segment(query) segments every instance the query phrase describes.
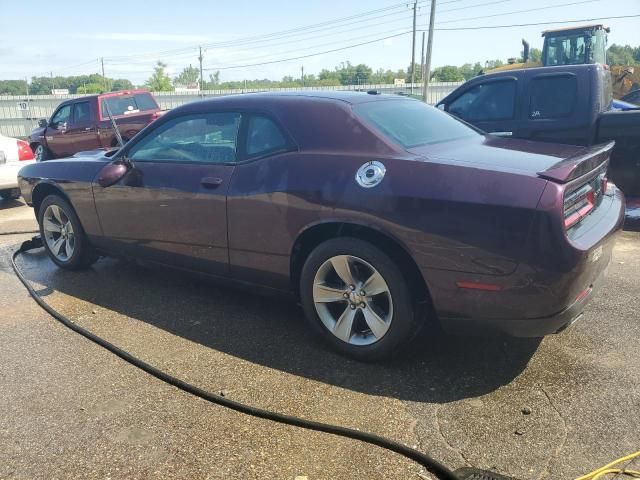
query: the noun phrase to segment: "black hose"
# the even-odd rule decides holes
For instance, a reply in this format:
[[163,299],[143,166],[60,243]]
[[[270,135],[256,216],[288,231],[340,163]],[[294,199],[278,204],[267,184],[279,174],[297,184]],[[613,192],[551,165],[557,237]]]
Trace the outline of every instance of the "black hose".
[[42,246],[42,241],[39,237],[35,237],[31,240],[25,241],[18,250],[12,254],[12,266],[16,274],[38,305],[57,320],[70,329],[108,350],[120,358],[153,376],[177,388],[215,404],[223,406],[248,415],[273,421],[280,423],[332,434],[366,442],[395,452],[419,463],[441,480],[460,480],[452,471],[426,454],[395,441],[373,434],[349,428],[318,422],[250,406],[206,391],[172,376],[143,361],[78,325],[48,305],[36,292],[17,267],[16,260],[17,256],[25,252]]

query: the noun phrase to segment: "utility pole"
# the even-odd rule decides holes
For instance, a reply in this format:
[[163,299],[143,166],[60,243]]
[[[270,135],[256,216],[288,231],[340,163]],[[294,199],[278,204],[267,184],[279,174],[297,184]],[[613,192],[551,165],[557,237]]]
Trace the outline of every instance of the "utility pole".
[[424,84],[425,62],[425,33],[423,30],[422,34],[422,38],[421,59],[421,77]]
[[436,4],[436,0],[431,0],[431,6],[428,38],[426,59],[425,66],[424,80],[423,85],[423,100],[426,104],[427,100],[428,86],[430,75],[431,60],[432,54],[432,50],[434,27]]
[[304,89],[305,83],[304,70],[304,66],[301,66],[301,80],[302,86]]
[[200,45],[199,50],[199,57],[198,57],[200,68],[200,90],[202,93],[203,85],[203,61],[202,48]]
[[53,78],[53,74],[54,73],[50,72],[50,76],[51,80],[52,90],[56,89],[55,88],[54,80]]
[[[102,56],[100,59],[102,72],[103,82],[103,86],[105,93],[107,90],[107,84],[104,67],[104,60]],[[86,94],[86,91],[85,92]]]
[[[413,85],[415,81],[415,53],[416,31],[416,26],[417,4],[417,0],[415,0],[413,6],[413,27],[412,44],[411,67],[412,70],[410,91],[413,95]],[[432,4],[433,5],[433,1]]]

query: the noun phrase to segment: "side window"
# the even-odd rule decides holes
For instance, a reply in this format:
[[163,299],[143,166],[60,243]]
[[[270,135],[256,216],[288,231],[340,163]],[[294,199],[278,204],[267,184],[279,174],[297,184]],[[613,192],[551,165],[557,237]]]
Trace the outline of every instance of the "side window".
[[532,79],[531,85],[531,93],[529,111],[529,118],[534,119],[542,119],[566,117],[572,113],[576,102],[577,94],[577,80],[575,76],[568,76],[541,77]]
[[51,120],[50,124],[53,128],[57,128],[61,125],[69,122],[71,115],[71,105],[65,105],[58,110],[53,116]]
[[249,120],[247,135],[246,151],[248,156],[255,156],[262,155],[282,149],[286,147],[287,143],[286,139],[278,126],[270,119],[266,117],[258,115],[252,115]]
[[83,124],[89,122],[91,118],[90,113],[90,107],[89,102],[82,102],[74,104],[73,109],[73,124]]
[[174,118],[151,132],[144,138],[133,146],[128,153],[129,158],[138,161],[182,161],[204,163],[227,163],[236,161],[236,144],[241,115],[237,113],[208,113],[181,116]]
[[449,112],[469,122],[480,121],[499,120],[510,119],[514,117],[515,98],[516,90],[516,81],[509,78],[509,80],[489,82],[480,84],[473,87],[455,100],[449,106]]

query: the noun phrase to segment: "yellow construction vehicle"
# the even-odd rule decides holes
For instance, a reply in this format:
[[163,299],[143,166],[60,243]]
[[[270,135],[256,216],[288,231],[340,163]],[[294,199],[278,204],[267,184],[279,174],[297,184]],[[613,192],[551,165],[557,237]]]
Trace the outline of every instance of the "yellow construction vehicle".
[[[541,33],[544,40],[541,58],[539,62],[529,61],[529,43],[523,39],[523,62],[519,62],[515,59],[510,59],[508,64],[491,70],[486,73],[516,69],[549,66],[588,64],[597,63],[607,65],[606,53],[607,47],[607,35],[610,31],[609,27],[602,24],[588,25],[547,30]],[[640,66],[616,66],[611,68],[613,89],[615,98],[620,98],[631,90],[640,86]]]

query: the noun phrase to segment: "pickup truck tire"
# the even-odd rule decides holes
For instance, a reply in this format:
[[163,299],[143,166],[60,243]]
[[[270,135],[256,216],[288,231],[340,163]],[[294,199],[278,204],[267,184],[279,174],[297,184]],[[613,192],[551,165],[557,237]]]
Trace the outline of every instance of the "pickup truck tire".
[[46,196],[40,205],[37,218],[44,247],[52,261],[61,268],[72,270],[86,269],[98,260],[99,255],[91,245],[73,208],[65,199],[58,195],[54,194]]
[[31,145],[32,150],[34,154],[36,161],[43,161],[47,160],[51,157],[50,153],[47,148],[43,145],[38,143],[35,143]]

